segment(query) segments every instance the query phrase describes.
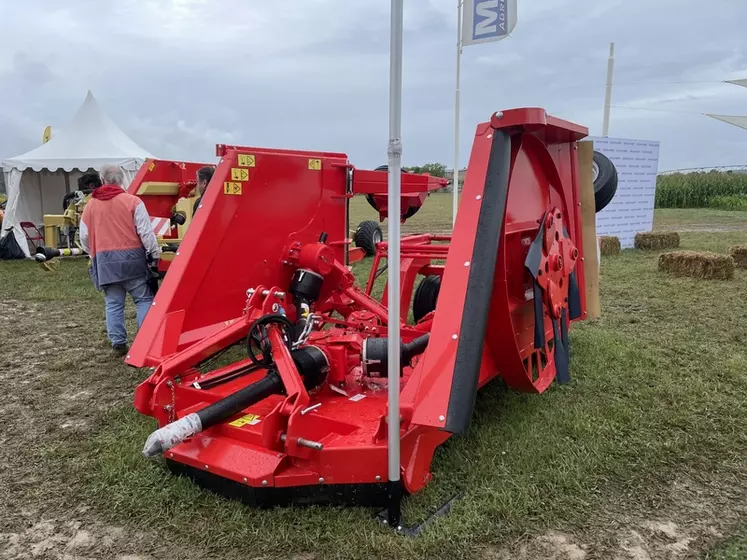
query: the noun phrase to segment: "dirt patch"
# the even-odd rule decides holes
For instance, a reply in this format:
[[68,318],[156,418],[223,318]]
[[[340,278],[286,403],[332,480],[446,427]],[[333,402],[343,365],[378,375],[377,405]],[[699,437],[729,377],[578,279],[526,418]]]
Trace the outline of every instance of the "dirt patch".
[[140,541],[144,535],[133,534],[120,527],[53,518],[45,518],[39,521],[34,521],[35,515],[25,511],[26,525],[17,532],[0,533],[0,559],[16,560],[31,558],[41,558],[53,560],[65,560],[95,558],[109,558],[121,560],[145,560],[148,556],[128,554],[132,550],[142,548]]
[[[712,547],[734,528],[747,512],[747,491],[740,489],[723,490],[719,496],[708,493],[714,491],[710,485],[683,478],[671,484],[657,499],[661,500],[660,506],[651,512],[642,507],[622,512],[600,511],[579,531],[561,531],[550,530],[539,536],[525,538],[498,549],[485,549],[483,556],[486,560],[583,560],[599,559],[622,560],[681,560],[697,557],[703,551]],[[656,515],[647,519],[646,514]]]

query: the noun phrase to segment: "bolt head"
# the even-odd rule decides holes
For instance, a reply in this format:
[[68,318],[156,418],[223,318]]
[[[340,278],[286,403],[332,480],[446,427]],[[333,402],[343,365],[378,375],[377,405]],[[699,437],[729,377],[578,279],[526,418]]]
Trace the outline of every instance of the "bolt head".
[[376,475],[375,479],[377,482],[381,480],[381,476],[380,475]]
[[458,339],[458,335],[456,333],[454,334],[453,334],[451,338],[454,340],[457,340]]
[[267,480],[262,480],[262,486],[267,486],[268,484]]
[[445,420],[445,416],[444,415],[440,415],[439,417],[439,421],[442,422],[446,421]]
[[481,200],[482,196],[481,195],[477,195],[476,198],[476,200]]
[[248,481],[248,480],[245,476],[243,479],[244,484],[245,483],[249,482]]
[[205,464],[204,467],[206,470],[209,470],[209,465]]
[[322,484],[324,483],[324,478],[322,477],[319,478],[319,483]]
[[487,137],[488,139],[492,138],[493,135],[491,134],[493,133],[487,135]]
[[467,260],[464,264],[465,267],[469,267],[470,266],[470,262],[468,261]]
[[126,358],[126,359],[130,359],[131,357],[132,356],[128,354]]
[[169,458],[173,458],[174,456],[174,454],[173,453],[169,453]]
[[499,119],[503,117],[503,112],[501,111],[497,111],[494,116],[495,116],[495,118]]

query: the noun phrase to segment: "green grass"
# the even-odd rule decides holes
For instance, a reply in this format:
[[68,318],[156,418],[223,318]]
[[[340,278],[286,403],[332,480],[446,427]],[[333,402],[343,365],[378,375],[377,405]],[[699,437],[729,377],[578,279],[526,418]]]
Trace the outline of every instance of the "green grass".
[[738,535],[729,539],[717,546],[714,550],[707,553],[703,556],[704,560],[742,560],[747,559],[747,530]]
[[736,211],[713,209],[675,209],[664,208],[654,210],[654,229],[666,229],[670,230],[687,229],[710,229],[714,230],[723,229],[747,229],[747,214]]
[[[552,387],[543,395],[516,394],[495,381],[480,392],[468,436],[452,438],[436,452],[432,467],[434,479],[424,492],[405,500],[406,520],[419,521],[458,491],[463,494],[451,511],[417,539],[400,538],[374,523],[372,509],[292,508],[257,511],[203,491],[186,480],[170,476],[160,461],[145,461],[139,452],[154,423],[134,412],[130,391],[145,374],[117,364],[104,371],[93,355],[82,361],[61,351],[50,365],[46,386],[50,399],[67,384],[84,383],[110,404],[87,413],[95,426],[87,438],[51,439],[21,448],[10,464],[21,472],[29,465],[43,465],[48,479],[26,497],[52,509],[79,500],[94,507],[99,519],[140,532],[169,545],[173,557],[270,558],[487,558],[552,529],[575,535],[594,549],[594,558],[612,558],[619,549],[611,529],[629,517],[675,519],[692,504],[680,502],[670,489],[673,480],[701,486],[703,503],[735,491],[747,492],[747,350],[747,271],[740,270],[731,282],[703,281],[669,277],[656,271],[657,254],[629,250],[616,257],[603,257],[601,268],[602,319],[576,325],[571,331],[571,385]],[[90,286],[84,261],[64,261],[58,273],[46,273],[32,263],[0,263],[4,297],[93,311],[80,336],[100,341],[101,299]],[[682,233],[682,248],[727,252],[732,245],[747,242],[747,231]],[[712,542],[699,543],[707,558],[726,560],[746,557],[743,536],[708,553]],[[448,228],[450,214],[443,203],[423,217]],[[356,220],[372,217],[362,205],[354,206]],[[666,213],[666,223],[677,226],[674,212]],[[355,267],[361,280],[369,260]],[[154,553],[146,545],[131,552]],[[685,212],[683,221],[696,218]]]
[[[452,207],[453,195],[449,193],[435,193],[430,195],[427,201],[416,214],[405,222],[402,226],[402,234],[408,234],[426,231],[434,233],[447,233],[451,231],[452,225]],[[350,225],[353,230],[362,220],[378,220],[378,214],[368,203],[364,197],[356,196],[350,202]],[[382,226],[383,233],[386,237],[386,221]]]

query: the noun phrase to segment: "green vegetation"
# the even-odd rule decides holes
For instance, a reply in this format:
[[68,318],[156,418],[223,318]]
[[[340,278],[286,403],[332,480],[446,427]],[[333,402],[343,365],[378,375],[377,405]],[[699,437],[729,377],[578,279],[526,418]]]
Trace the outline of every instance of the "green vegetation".
[[439,163],[428,163],[422,166],[415,166],[407,168],[407,170],[413,173],[428,173],[433,176],[442,178],[446,177],[446,165]]
[[657,178],[656,203],[656,208],[718,208],[732,210],[747,210],[747,174],[727,172],[710,172],[706,173],[678,173],[666,175],[661,175]]
[[715,196],[709,199],[708,206],[711,208],[728,210],[747,211],[747,194],[740,194],[742,195]]

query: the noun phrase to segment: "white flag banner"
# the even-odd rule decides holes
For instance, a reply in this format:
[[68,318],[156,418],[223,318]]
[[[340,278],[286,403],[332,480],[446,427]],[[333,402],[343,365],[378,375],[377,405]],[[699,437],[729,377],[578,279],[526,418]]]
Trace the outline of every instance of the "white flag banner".
[[727,115],[707,114],[707,116],[735,126],[739,127],[743,129],[747,129],[747,116],[733,116]]
[[517,16],[517,0],[464,0],[463,9],[462,45],[465,46],[501,40],[509,36],[516,24]]
[[743,87],[747,87],[747,79],[738,79],[736,80],[726,80],[726,83],[728,83]]

